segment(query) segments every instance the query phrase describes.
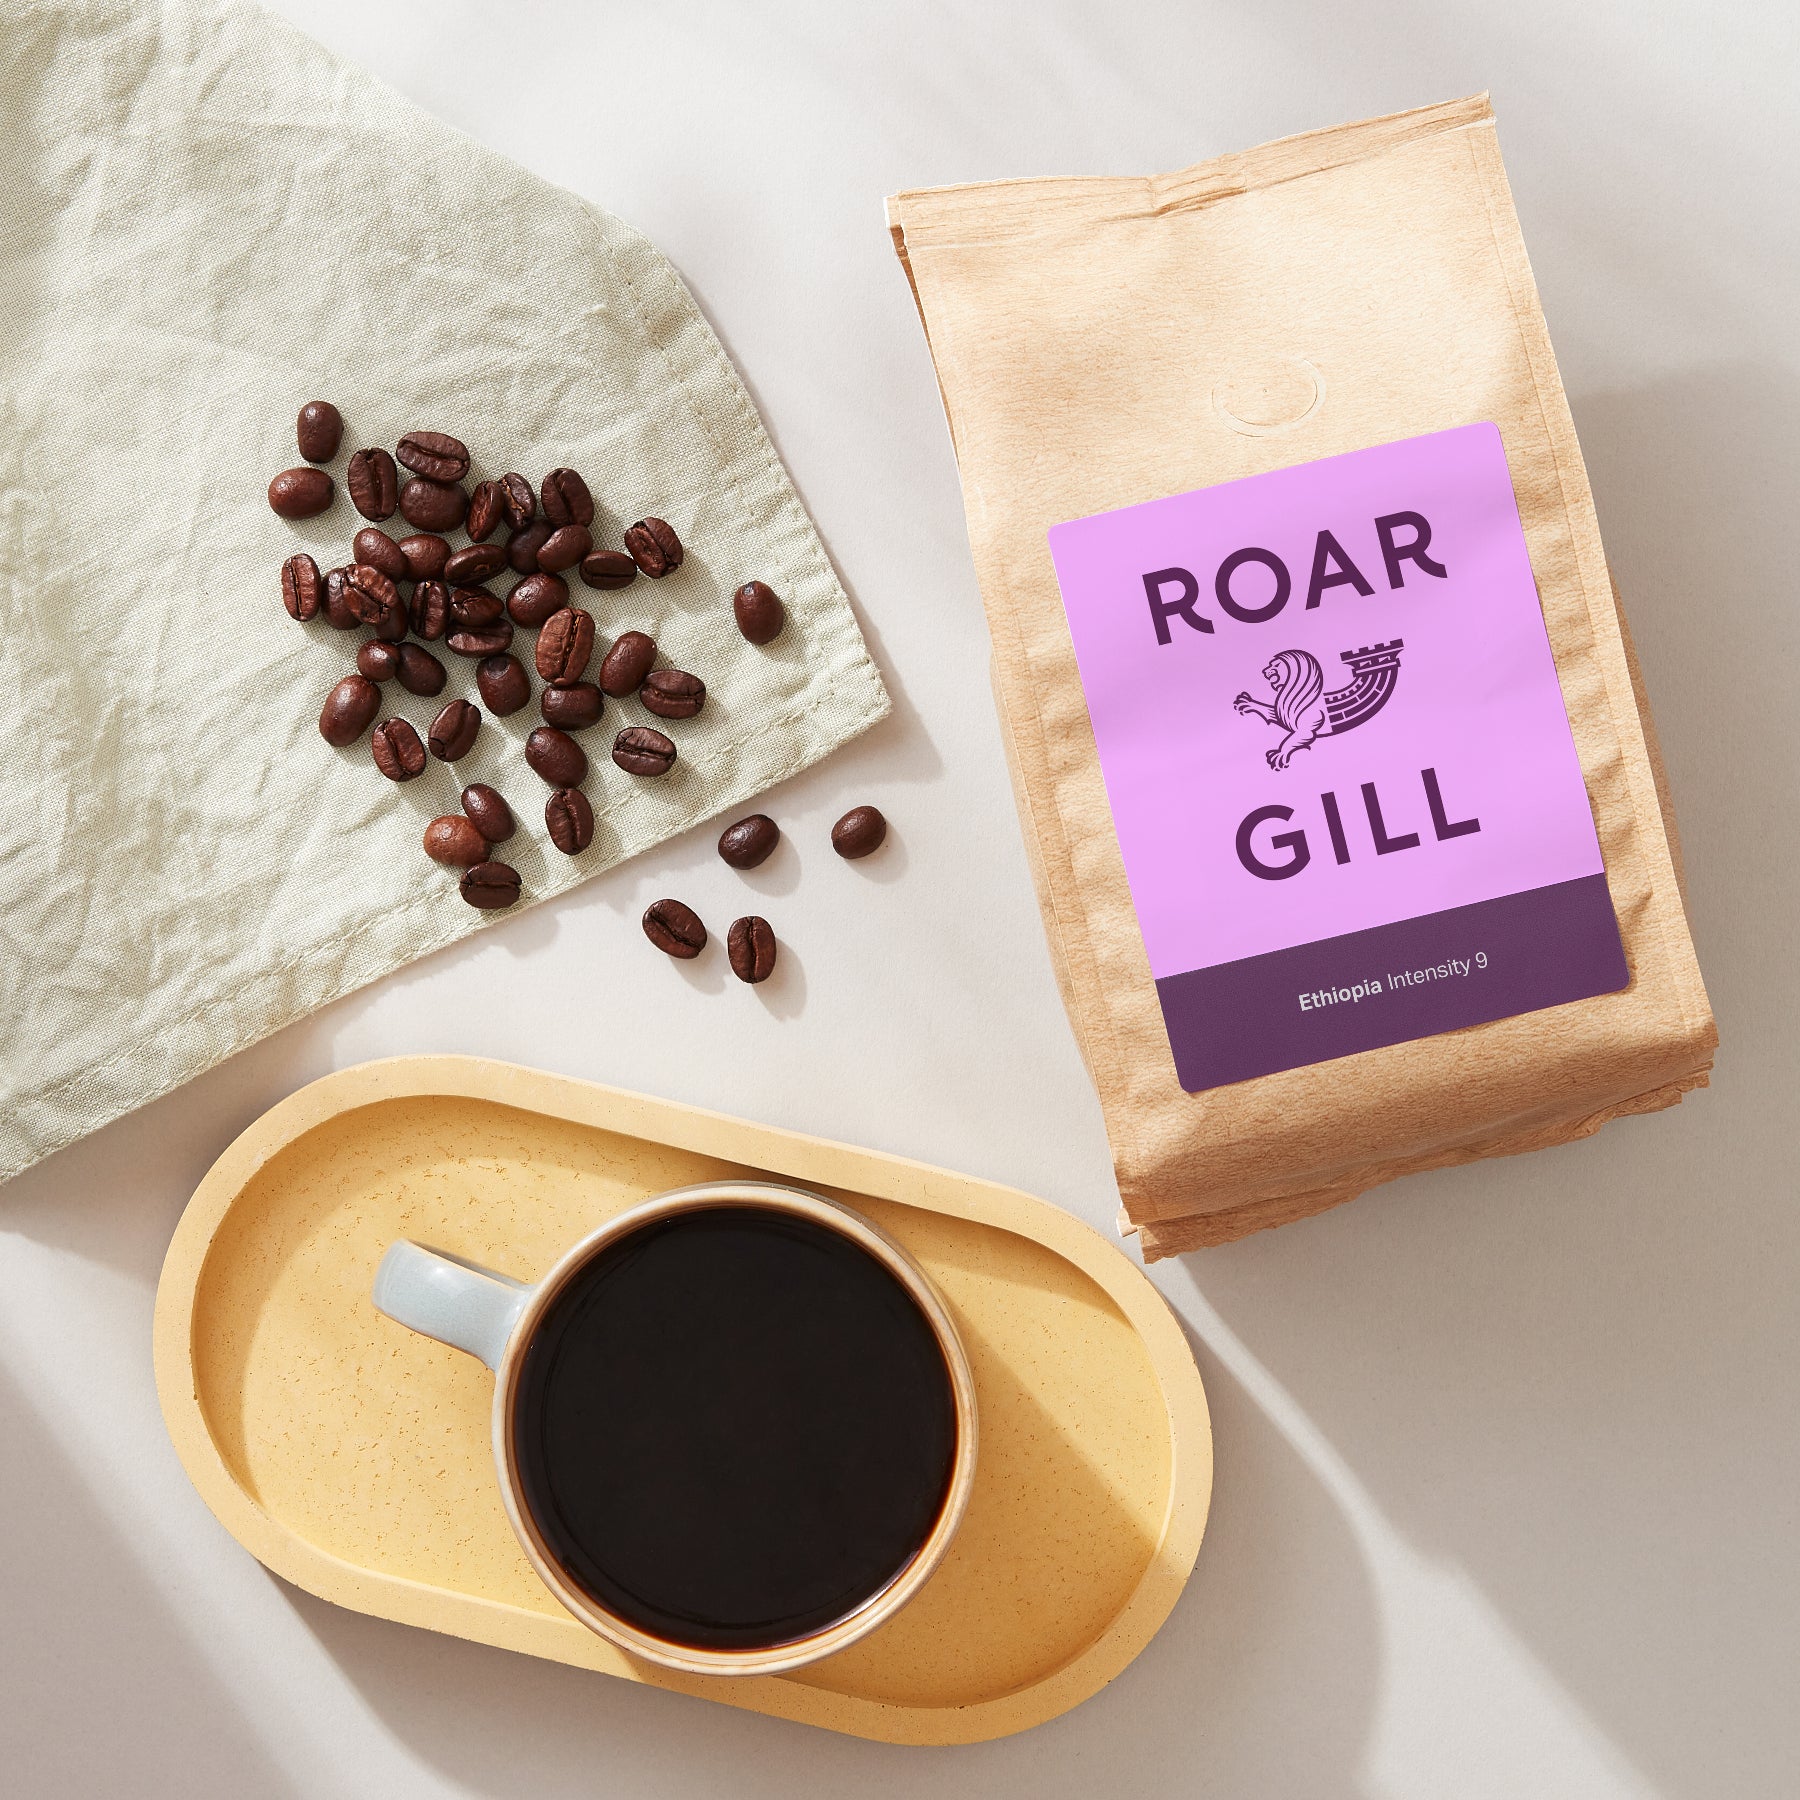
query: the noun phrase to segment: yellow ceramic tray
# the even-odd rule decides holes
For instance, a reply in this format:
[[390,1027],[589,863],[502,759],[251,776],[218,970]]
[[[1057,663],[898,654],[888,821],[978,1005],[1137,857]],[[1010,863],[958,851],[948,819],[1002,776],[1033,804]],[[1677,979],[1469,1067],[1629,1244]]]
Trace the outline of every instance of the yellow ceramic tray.
[[[176,1448],[201,1495],[231,1533],[272,1570],[314,1594],[366,1613],[868,1738],[907,1743],[964,1743],[1027,1729],[1079,1704],[1119,1673],[1153,1636],[1176,1601],[1196,1557],[1211,1493],[1211,1436],[1203,1386],[1173,1314],[1138,1268],[1085,1224],[1026,1194],[895,1158],[509,1065],[461,1057],[413,1057],[358,1066],[309,1085],[261,1117],[219,1158],[194,1195],[171,1243],[156,1301],[155,1360],[160,1401]],[[570,1243],[641,1198],[695,1182],[768,1175],[840,1197],[870,1215],[913,1253],[943,1293],[973,1364],[982,1432],[975,1490],[949,1558],[907,1609],[856,1647],[784,1677],[690,1677],[632,1660],[567,1615],[532,1571],[504,1515],[488,1442],[492,1376],[474,1360],[383,1319],[369,1300],[376,1265],[392,1240],[409,1235],[527,1281]]]

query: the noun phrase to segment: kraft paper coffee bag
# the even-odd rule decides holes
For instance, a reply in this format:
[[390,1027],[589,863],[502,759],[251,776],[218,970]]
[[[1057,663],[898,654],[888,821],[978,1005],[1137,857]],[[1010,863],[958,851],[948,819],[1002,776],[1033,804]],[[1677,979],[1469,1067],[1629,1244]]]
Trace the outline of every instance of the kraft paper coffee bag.
[[890,224],[930,341],[963,481],[969,531],[993,643],[995,691],[1043,913],[1066,1004],[1105,1110],[1126,1217],[1152,1259],[1322,1211],[1398,1174],[1576,1139],[1618,1115],[1665,1107],[1706,1081],[1717,1036],[1689,937],[1660,762],[1484,97],[1289,139],[1159,178],[1004,182],[906,193],[889,202]]

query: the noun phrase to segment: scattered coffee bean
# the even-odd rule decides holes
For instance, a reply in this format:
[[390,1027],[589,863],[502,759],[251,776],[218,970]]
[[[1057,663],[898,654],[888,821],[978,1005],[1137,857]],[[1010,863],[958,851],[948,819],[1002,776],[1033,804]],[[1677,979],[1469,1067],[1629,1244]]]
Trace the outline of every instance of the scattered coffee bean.
[[424,830],[423,845],[427,855],[439,863],[456,867],[467,867],[486,861],[490,850],[487,841],[473,822],[463,815],[444,815],[432,820]]
[[367,625],[376,625],[398,601],[399,596],[393,580],[372,565],[360,562],[349,566],[344,583],[344,602],[360,622]]
[[452,626],[468,629],[480,629],[499,624],[505,613],[504,603],[488,589],[477,587],[459,586],[451,590],[449,601],[449,617]]
[[399,508],[406,520],[420,531],[441,533],[455,529],[463,523],[467,507],[467,496],[462,487],[415,475],[400,491]]
[[509,654],[499,654],[484,658],[477,667],[477,682],[483,701],[496,716],[510,716],[523,708],[529,701],[531,688],[528,675],[516,656]]
[[458,698],[449,702],[438,714],[429,728],[428,742],[431,755],[443,762],[453,763],[469,752],[476,742],[481,722],[481,711],[466,699]]
[[317,616],[324,602],[324,579],[314,558],[305,552],[290,557],[282,564],[281,587],[283,603],[290,616],[301,622],[308,622]]
[[546,828],[552,844],[564,854],[572,856],[584,851],[591,844],[594,831],[594,815],[586,795],[578,788],[562,788],[554,792],[546,802],[545,812]]
[[559,575],[539,572],[525,576],[514,585],[507,597],[506,608],[516,625],[527,628],[538,628],[556,612],[568,604],[568,585]]
[[487,543],[473,543],[452,553],[448,559],[445,570],[445,577],[453,582],[479,582],[507,567],[506,552],[503,546]]
[[371,749],[374,762],[383,775],[397,783],[414,779],[425,770],[427,759],[426,748],[412,725],[403,718],[387,718],[377,725],[371,739]]
[[442,483],[458,483],[469,472],[470,458],[467,448],[460,440],[440,432],[416,430],[403,435],[397,447],[397,460],[417,475]]
[[867,856],[880,847],[887,833],[887,823],[882,813],[875,807],[866,805],[854,808],[841,817],[832,828],[831,839],[833,847],[842,858],[854,860]]
[[398,503],[398,474],[392,457],[384,448],[370,448],[357,451],[350,459],[346,474],[346,485],[356,510],[367,519],[380,523],[393,515]]
[[331,476],[320,468],[300,467],[281,472],[271,481],[268,488],[268,502],[277,515],[290,520],[300,520],[316,516],[329,508],[334,497],[335,487]]
[[316,400],[305,403],[299,412],[296,431],[299,451],[305,460],[312,463],[326,463],[336,457],[341,441],[343,422],[338,409],[329,402]]
[[398,674],[401,666],[401,650],[397,644],[376,639],[363,643],[357,652],[356,663],[358,671],[372,681],[385,682]]
[[676,531],[665,521],[654,517],[642,519],[624,532],[624,546],[644,574],[652,578],[659,578],[680,567],[684,559],[684,550]]
[[329,571],[324,578],[324,615],[332,628],[343,631],[356,629],[363,622],[350,607],[347,596],[350,566],[344,565]]
[[776,965],[777,943],[773,932],[767,921],[759,916],[752,915],[737,919],[729,926],[727,944],[728,958],[734,974],[744,983],[755,984],[767,980]]
[[621,551],[595,550],[581,560],[580,570],[583,581],[591,588],[598,590],[611,590],[625,587],[635,580],[638,570],[636,563],[629,555]]
[[636,692],[653,666],[657,653],[657,644],[649,635],[638,631],[630,631],[621,635],[606,652],[598,674],[598,683],[604,693],[615,698],[624,698]]
[[409,625],[409,617],[406,603],[396,595],[396,599],[386,610],[374,628],[378,639],[391,643],[397,644],[407,636]]
[[653,945],[673,958],[686,960],[697,957],[708,941],[704,924],[689,907],[677,899],[665,898],[653,902],[643,915],[642,926],[646,936]]
[[668,772],[677,759],[676,747],[670,739],[654,729],[643,727],[628,727],[618,733],[612,749],[612,758],[616,765],[630,773],[645,776],[659,776]]
[[464,528],[473,542],[480,542],[490,537],[505,517],[502,491],[498,482],[487,480],[477,484],[471,495]]
[[435,641],[443,637],[450,624],[450,590],[445,582],[435,579],[425,579],[418,582],[411,597],[409,614],[414,634],[428,641]]
[[415,644],[402,643],[395,646],[400,659],[397,678],[404,690],[421,697],[432,697],[441,692],[446,684],[447,673],[443,664],[430,652]]
[[703,709],[706,692],[705,685],[699,678],[679,670],[652,671],[640,686],[638,697],[642,705],[652,714],[666,719],[679,720],[693,717]]
[[374,567],[392,580],[411,578],[411,565],[401,546],[379,527],[369,526],[358,531],[353,540],[353,554],[357,563]]
[[557,528],[539,547],[537,555],[539,569],[547,571],[558,572],[574,566],[589,554],[592,547],[591,533],[584,525],[568,524]]
[[554,526],[576,525],[584,527],[591,526],[596,509],[589,488],[578,472],[568,468],[559,468],[551,471],[544,479],[539,490],[544,516]]
[[399,547],[406,559],[410,578],[418,581],[439,579],[443,576],[451,548],[447,540],[435,534],[422,533],[407,536],[399,541]]
[[546,521],[538,520],[513,533],[507,542],[508,565],[519,574],[535,573],[539,569],[538,552],[554,531],[555,527]]
[[530,766],[554,788],[577,787],[584,781],[588,771],[588,758],[579,744],[559,728],[541,725],[530,732],[525,745],[525,757]]
[[476,865],[465,872],[460,883],[460,895],[470,905],[483,909],[499,909],[511,906],[519,898],[521,883],[517,871],[503,863],[489,861]]
[[545,621],[536,643],[535,657],[538,673],[545,682],[557,686],[573,684],[582,677],[590,660],[594,639],[594,620],[585,610],[565,606]]
[[522,529],[532,521],[536,512],[536,498],[530,482],[520,474],[513,472],[502,477],[499,484],[504,515],[508,526],[514,531]]
[[347,746],[361,737],[380,710],[381,694],[376,684],[361,673],[346,676],[335,685],[327,696],[319,719],[319,732],[329,744],[339,747]]
[[785,609],[780,599],[768,585],[759,580],[752,580],[742,585],[733,596],[733,611],[741,634],[753,645],[765,645],[781,634],[785,621]]
[[773,820],[763,814],[753,814],[727,827],[718,840],[718,854],[728,865],[741,870],[753,869],[768,859],[779,843],[781,833]]
[[479,782],[463,789],[461,803],[465,813],[489,844],[505,842],[515,833],[516,823],[507,803],[494,787]]
[[585,730],[599,721],[604,709],[604,700],[600,689],[590,682],[583,681],[565,685],[544,687],[540,697],[540,709],[545,722],[566,731]]
[[503,618],[496,623],[478,628],[459,628],[451,631],[446,641],[448,648],[456,654],[474,659],[486,658],[506,652],[511,645],[514,633],[511,623]]

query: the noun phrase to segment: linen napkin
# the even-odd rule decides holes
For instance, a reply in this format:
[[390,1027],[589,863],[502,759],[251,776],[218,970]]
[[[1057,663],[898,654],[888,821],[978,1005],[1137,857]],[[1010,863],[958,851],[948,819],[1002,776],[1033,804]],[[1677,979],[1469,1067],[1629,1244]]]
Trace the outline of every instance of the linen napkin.
[[[0,123],[11,164],[0,225],[0,696],[11,760],[0,818],[0,1179],[323,1004],[490,923],[421,852],[422,826],[476,779],[508,796],[522,828],[503,853],[522,873],[526,904],[561,892],[795,773],[886,715],[889,702],[825,552],[722,348],[669,264],[615,219],[483,149],[253,6],[26,0],[0,18]],[[539,814],[547,789],[522,758],[537,708],[484,724],[474,754],[399,788],[379,777],[365,742],[334,751],[317,734],[319,706],[363,637],[291,621],[279,602],[279,565],[296,550],[339,565],[361,520],[343,489],[347,456],[419,427],[469,441],[477,477],[575,467],[597,495],[596,542],[617,548],[624,526],[647,514],[668,518],[688,547],[678,572],[604,595],[573,587],[607,639],[637,627],[708,684],[704,713],[675,727],[680,759],[668,777],[644,781],[613,767],[606,750],[620,725],[659,724],[628,699],[587,734],[593,846],[572,860],[548,848]],[[272,475],[298,463],[293,418],[311,398],[333,400],[347,419],[332,510],[296,527],[273,515],[264,494]],[[757,577],[785,599],[788,628],[764,649],[735,630],[729,596]],[[384,690],[384,707],[423,728],[447,698],[474,694],[473,666],[436,646],[451,684],[433,701]]]

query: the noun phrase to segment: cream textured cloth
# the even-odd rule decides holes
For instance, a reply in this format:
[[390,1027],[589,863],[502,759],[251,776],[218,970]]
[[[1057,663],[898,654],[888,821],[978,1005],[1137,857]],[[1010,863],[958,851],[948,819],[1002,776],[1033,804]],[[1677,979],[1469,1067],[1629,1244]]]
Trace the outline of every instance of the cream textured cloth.
[[[0,1179],[183,1081],[310,1010],[487,924],[420,850],[420,831],[471,779],[493,782],[511,801],[522,829],[507,849],[531,902],[562,891],[793,774],[885,715],[889,702],[828,559],[720,345],[665,259],[619,222],[488,152],[253,7],[14,1],[0,15],[0,127],[9,163],[0,217],[0,698],[10,762],[0,814]],[[472,756],[397,788],[373,770],[367,742],[330,750],[315,729],[321,702],[362,637],[293,623],[279,603],[279,564],[301,548],[334,567],[360,524],[342,485],[347,454],[419,426],[464,436],[481,475],[577,467],[597,495],[597,542],[649,512],[674,522],[689,550],[680,572],[607,595],[574,588],[607,639],[636,626],[709,685],[704,714],[673,727],[681,761],[659,781],[628,777],[606,755],[617,727],[647,721],[635,701],[615,702],[586,738],[597,827],[592,849],[573,861],[548,848],[540,815],[546,789],[521,754],[538,709],[485,723]],[[336,401],[347,419],[334,508],[296,527],[274,517],[264,496],[271,475],[298,462],[293,416],[313,397]],[[789,628],[765,650],[736,633],[728,597],[753,576],[785,597]],[[442,700],[384,695],[422,731],[444,699],[474,691],[472,666],[438,647],[452,677]]]

